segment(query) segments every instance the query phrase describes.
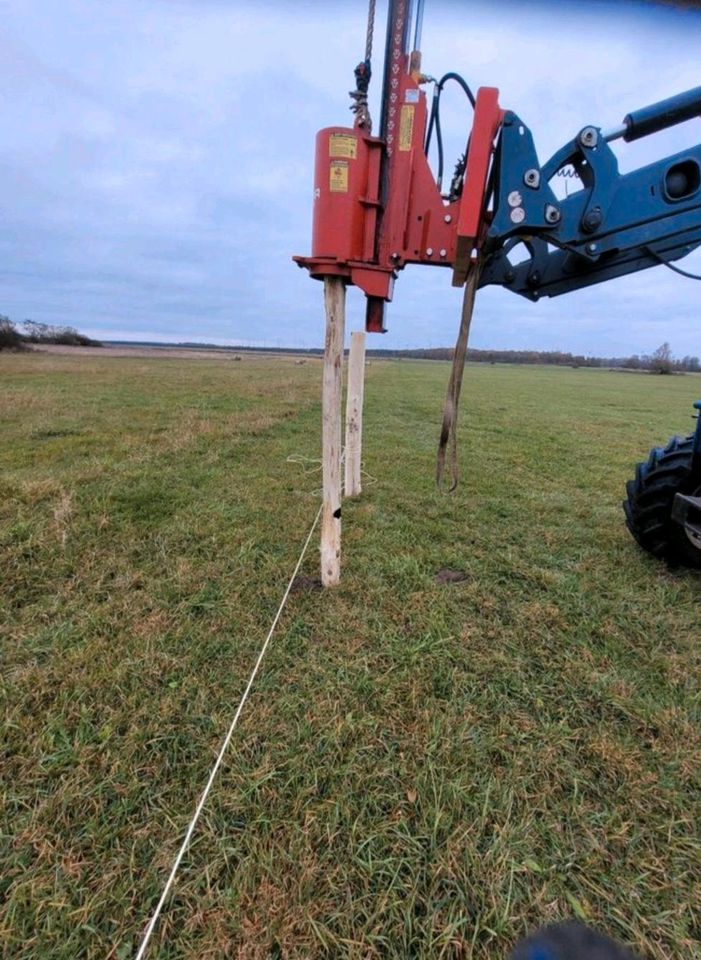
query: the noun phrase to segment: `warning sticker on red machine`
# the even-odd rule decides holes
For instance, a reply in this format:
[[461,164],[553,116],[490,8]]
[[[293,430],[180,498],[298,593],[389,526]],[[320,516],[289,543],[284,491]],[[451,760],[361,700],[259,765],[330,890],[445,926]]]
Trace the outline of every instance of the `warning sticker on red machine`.
[[329,137],[329,157],[336,158],[343,158],[356,159],[357,155],[357,138],[351,135],[339,134],[331,134]]
[[331,163],[330,168],[330,173],[329,188],[330,192],[348,192],[349,174],[348,169],[349,165],[347,160],[336,160]]
[[412,144],[415,109],[415,105],[404,104],[401,108],[400,119],[399,142],[398,148],[400,152],[410,151]]

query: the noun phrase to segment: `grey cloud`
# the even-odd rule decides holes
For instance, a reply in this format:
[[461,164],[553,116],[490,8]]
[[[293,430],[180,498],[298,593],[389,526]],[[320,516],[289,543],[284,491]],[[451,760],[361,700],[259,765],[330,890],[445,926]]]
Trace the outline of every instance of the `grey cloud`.
[[[210,0],[120,0],[119,4],[96,4],[83,0],[18,0],[7,5],[7,31],[1,42],[0,78],[6,97],[0,163],[3,220],[0,312],[54,322],[67,321],[102,336],[258,341],[314,346],[322,343],[321,287],[291,263],[291,254],[309,251],[313,146],[318,127],[349,123],[347,91],[364,44],[364,2],[320,4],[219,2]],[[697,83],[696,64],[701,17],[633,5],[579,5],[447,4],[436,1],[427,3],[423,64],[432,74],[457,68],[474,84],[500,85],[503,101],[532,127],[543,160],[586,122],[614,123],[628,110]],[[667,338],[678,353],[701,353],[701,330],[696,320],[697,286],[660,269],[534,306],[499,289],[485,291],[478,302],[474,343],[479,346],[548,347],[607,353],[650,350]],[[408,270],[400,277],[389,313],[390,332],[378,346],[448,344],[455,336],[460,294],[450,287],[448,271]],[[621,168],[628,169],[695,141],[699,125],[689,125],[621,150]],[[463,148],[471,116],[457,96],[446,102],[445,124],[450,156]],[[352,325],[362,324],[363,301],[355,290],[348,299]],[[380,69],[372,90],[376,116]],[[375,49],[383,47],[381,15]]]

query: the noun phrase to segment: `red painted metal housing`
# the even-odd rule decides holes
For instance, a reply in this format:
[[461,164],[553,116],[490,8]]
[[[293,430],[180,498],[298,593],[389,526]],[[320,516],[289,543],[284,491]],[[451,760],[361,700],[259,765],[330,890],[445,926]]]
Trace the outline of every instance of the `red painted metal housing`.
[[308,269],[313,277],[342,276],[363,290],[368,297],[368,330],[382,331],[382,303],[391,299],[396,272],[410,262],[453,267],[453,284],[463,284],[474,248],[479,245],[486,215],[485,194],[495,138],[503,118],[496,88],[483,88],[478,91],[474,122],[467,151],[465,181],[461,199],[448,203],[443,200],[424,152],[427,117],[426,96],[416,76],[409,73],[409,56],[405,56],[391,80],[389,117],[386,142],[366,135],[360,128],[330,127],[318,132],[316,146],[312,256],[294,258],[299,265]]
[[364,136],[354,128],[331,127],[319,131],[316,140],[314,203],[312,238],[312,260],[334,259],[342,263],[354,261],[371,262],[375,256],[375,237],[379,199],[379,188],[382,141]]

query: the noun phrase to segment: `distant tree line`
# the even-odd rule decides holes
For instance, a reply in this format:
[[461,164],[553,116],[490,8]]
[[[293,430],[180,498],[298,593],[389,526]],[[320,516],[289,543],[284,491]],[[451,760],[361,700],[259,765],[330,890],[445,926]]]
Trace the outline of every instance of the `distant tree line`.
[[[519,364],[558,365],[562,366],[631,369],[665,374],[689,372],[701,372],[701,362],[697,356],[674,358],[669,343],[664,343],[650,355],[634,355],[627,357],[601,357],[578,355],[561,351],[513,350],[482,350],[469,348],[468,359],[473,362]],[[324,354],[321,348],[252,346],[246,345],[221,346],[214,343],[177,342],[172,344],[142,341],[139,345],[160,347],[173,346],[184,349],[203,350],[243,353],[247,352],[298,355],[302,354],[312,357],[320,357]],[[393,349],[370,348],[365,352],[369,358],[386,359],[415,359],[451,361],[454,352],[452,347],[435,348]]]
[[74,327],[61,325],[57,326],[30,320],[26,320],[18,327],[6,316],[0,314],[0,350],[5,349],[20,350],[28,344],[54,344],[72,346],[82,346],[101,347],[101,343],[80,333]]
[[[668,374],[690,372],[701,372],[701,360],[696,356],[674,357],[669,343],[665,342],[650,355],[632,355],[628,357],[596,357],[561,351],[515,350],[483,350],[472,348],[468,349],[468,360],[474,362],[512,364],[554,365],[574,367],[614,368],[647,371],[657,374]],[[69,326],[55,326],[26,319],[19,328],[7,317],[0,314],[0,349],[21,349],[27,344],[53,344],[101,347],[101,343],[86,336]],[[453,360],[453,347],[390,350],[372,349],[367,350],[368,357],[437,360]],[[217,349],[226,352],[262,352],[317,355],[324,353],[320,348],[274,348],[239,346],[224,347],[214,344],[180,342],[169,346],[193,349]],[[165,346],[170,344],[140,342],[140,345]]]
[[[575,367],[616,368],[642,370],[660,374],[670,374],[676,372],[701,372],[701,362],[697,356],[686,356],[682,358],[674,358],[669,344],[665,343],[650,355],[635,355],[628,357],[601,357],[578,355],[561,351],[515,350],[483,350],[472,348],[468,349],[468,360],[475,362],[517,364],[557,365]],[[397,351],[368,351],[369,354],[376,353],[383,356],[392,356],[419,359],[452,360],[454,348],[432,348],[430,349],[413,349]]]

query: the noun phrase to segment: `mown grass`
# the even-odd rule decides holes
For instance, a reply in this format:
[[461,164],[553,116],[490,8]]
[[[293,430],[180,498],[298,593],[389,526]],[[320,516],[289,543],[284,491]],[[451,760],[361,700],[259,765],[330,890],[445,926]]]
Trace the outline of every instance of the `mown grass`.
[[[701,377],[660,378],[581,370],[470,366],[464,390],[461,487],[453,497],[439,496],[433,486],[435,443],[447,368],[443,363],[373,363],[367,372],[365,465],[377,481],[344,509],[344,569],[339,589],[293,594],[155,939],[153,957],[501,957],[525,930],[557,918],[579,915],[659,960],[700,956],[701,844],[699,837],[699,576],[669,571],[639,552],[624,529],[620,504],[625,478],[651,445],[690,428],[691,401],[701,394]],[[0,505],[3,745],[0,946],[6,958],[132,957],[317,507],[318,477],[285,460],[294,453],[318,457],[320,365],[287,360],[191,361],[20,355],[0,358]],[[435,576],[444,567],[462,570],[465,581],[441,586]],[[304,570],[317,575],[314,550]]]

